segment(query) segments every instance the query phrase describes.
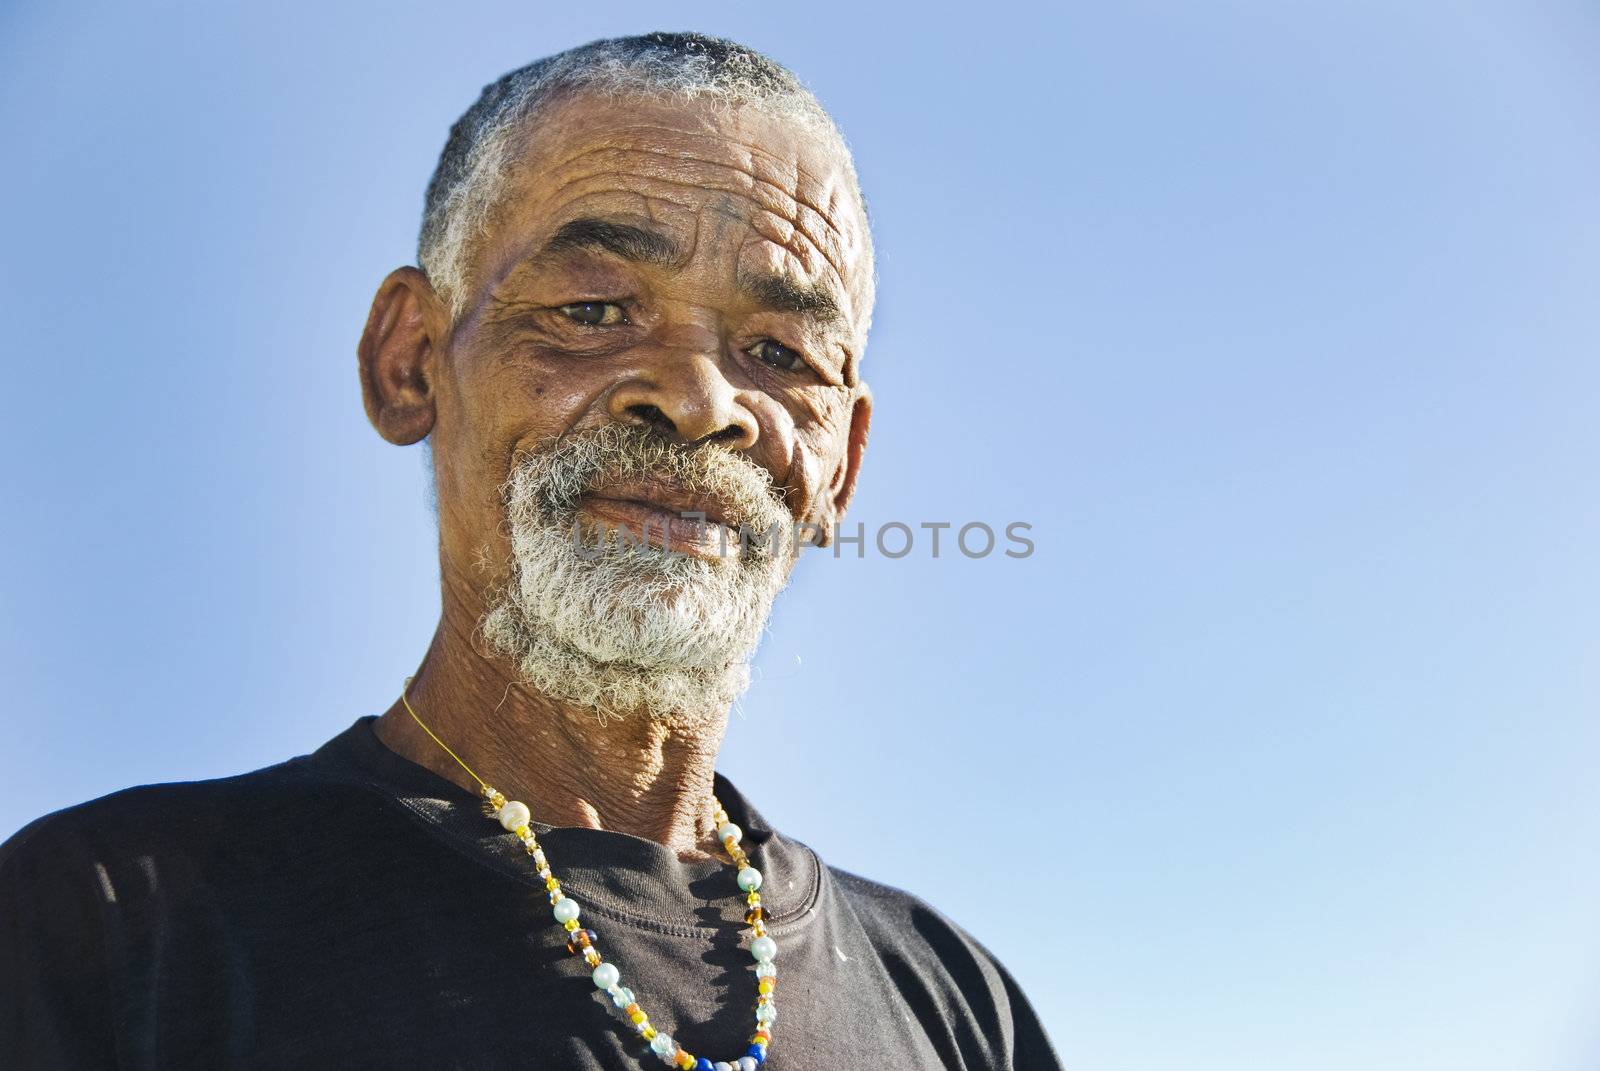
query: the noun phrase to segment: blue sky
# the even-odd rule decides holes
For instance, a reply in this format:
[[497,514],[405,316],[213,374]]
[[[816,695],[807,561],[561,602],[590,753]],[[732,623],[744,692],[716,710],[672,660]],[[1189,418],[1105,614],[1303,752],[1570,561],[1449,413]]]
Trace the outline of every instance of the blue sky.
[[235,773],[304,751],[391,701],[432,633],[438,583],[420,451],[384,445],[362,417],[353,350],[376,282],[411,257],[423,187],[450,123],[489,79],[532,58],[603,34],[690,27],[740,38],[794,66],[835,113],[853,144],[873,213],[882,285],[865,371],[879,405],[855,521],[1031,523],[1032,557],[808,559],[779,609],[721,765],[778,824],[838,865],[920,893],[994,949],[1031,995],[1069,1066],[1082,1071],[1582,1070],[1600,1065],[1600,565],[1600,368],[1600,77],[1600,12],[1582,3],[1117,4],[890,9],[825,1],[797,7],[617,3],[558,13],[531,5],[257,5],[254,9],[13,3],[0,12],[0,194],[9,208],[0,263],[12,463],[3,468],[1,837],[40,813],[133,783]]

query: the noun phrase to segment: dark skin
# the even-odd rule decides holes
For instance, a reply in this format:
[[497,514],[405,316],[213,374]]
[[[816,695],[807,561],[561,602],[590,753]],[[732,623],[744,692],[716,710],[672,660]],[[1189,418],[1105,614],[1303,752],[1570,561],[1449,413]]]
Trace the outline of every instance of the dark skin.
[[[667,720],[638,714],[601,723],[592,710],[562,703],[516,682],[512,667],[473,640],[473,630],[510,560],[499,489],[518,454],[557,434],[618,422],[647,425],[684,444],[737,451],[770,473],[795,520],[833,530],[855,490],[870,423],[871,394],[858,375],[873,287],[864,218],[832,144],[787,120],[681,102],[577,96],[558,105],[529,132],[487,233],[471,250],[458,315],[415,267],[394,270],[378,289],[358,351],[368,419],[386,440],[403,446],[431,436],[438,504],[442,600],[440,621],[408,695],[415,710],[476,772],[548,824],[608,829],[659,841],[686,859],[704,857],[715,844],[709,804],[714,764],[727,724],[728,710],[686,710]],[[385,745],[476,794],[478,786],[418,728],[398,700],[376,723]],[[582,510],[598,523],[664,518],[678,511],[632,488],[584,500]]]

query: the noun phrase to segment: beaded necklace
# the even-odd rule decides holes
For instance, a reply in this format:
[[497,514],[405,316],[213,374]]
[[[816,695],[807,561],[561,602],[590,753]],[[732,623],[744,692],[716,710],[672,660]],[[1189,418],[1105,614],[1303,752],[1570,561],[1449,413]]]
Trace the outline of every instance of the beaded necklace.
[[484,781],[424,723],[409,703],[408,692],[414,677],[406,677],[401,697],[405,708],[418,725],[481,787],[483,813],[520,838],[547,890],[553,916],[568,933],[567,950],[584,958],[596,987],[605,992],[662,1062],[685,1071],[753,1071],[765,1062],[775,1019],[776,943],[765,931],[765,915],[759,892],[763,877],[741,848],[742,830],[731,821],[719,801],[712,795],[718,838],[736,870],[736,882],[748,901],[745,919],[752,933],[749,949],[756,963],[758,998],[755,1013],[756,1028],[746,1053],[732,1061],[716,1062],[692,1054],[669,1035],[655,1029],[632,991],[621,985],[618,967],[603,960],[597,949],[595,933],[579,924],[580,904],[562,891],[531,828],[531,812],[524,803],[508,799]]

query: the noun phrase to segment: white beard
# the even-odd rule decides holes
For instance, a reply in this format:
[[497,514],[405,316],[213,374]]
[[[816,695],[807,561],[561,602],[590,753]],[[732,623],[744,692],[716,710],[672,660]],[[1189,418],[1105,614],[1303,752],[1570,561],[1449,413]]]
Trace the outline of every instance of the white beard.
[[660,719],[719,717],[749,684],[749,661],[763,633],[774,602],[795,562],[792,538],[743,544],[731,539],[728,555],[714,561],[656,548],[579,543],[577,505],[583,495],[618,480],[647,479],[716,501],[730,525],[762,533],[776,526],[787,536],[792,519],[765,470],[742,456],[719,447],[684,448],[639,427],[609,425],[564,436],[547,448],[520,457],[502,487],[511,542],[510,578],[493,594],[478,628],[491,649],[513,661],[521,681],[556,699],[592,708],[601,720],[641,712]]

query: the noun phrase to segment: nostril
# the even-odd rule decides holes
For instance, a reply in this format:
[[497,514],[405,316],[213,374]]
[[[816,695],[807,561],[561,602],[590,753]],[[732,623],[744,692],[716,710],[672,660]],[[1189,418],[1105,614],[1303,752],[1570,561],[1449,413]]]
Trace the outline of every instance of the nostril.
[[676,428],[673,422],[662,409],[652,404],[642,403],[627,406],[627,413],[642,423],[668,433],[674,433]]

